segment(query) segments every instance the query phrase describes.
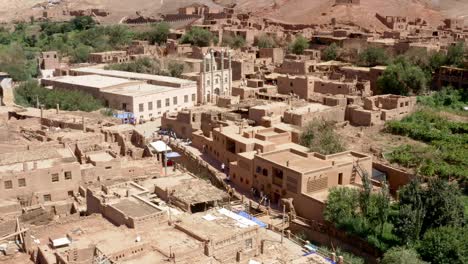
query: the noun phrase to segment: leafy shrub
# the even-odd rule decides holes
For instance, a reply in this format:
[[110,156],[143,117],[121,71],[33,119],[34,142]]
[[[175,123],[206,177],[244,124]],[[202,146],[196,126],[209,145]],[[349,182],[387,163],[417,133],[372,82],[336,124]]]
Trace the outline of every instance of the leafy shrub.
[[38,102],[48,108],[55,108],[58,103],[61,109],[71,111],[75,111],[79,110],[88,112],[97,110],[103,107],[103,103],[90,95],[82,92],[74,91],[50,90],[42,87],[35,81],[28,81],[23,83],[15,89],[15,102],[26,107],[35,106]]
[[292,53],[300,55],[304,53],[305,49],[309,48],[309,43],[308,39],[307,39],[301,35],[298,35],[292,44],[290,48],[290,49]]
[[211,32],[205,29],[197,27],[193,27],[183,35],[181,39],[181,43],[186,44],[191,44],[195,46],[201,47],[205,47],[209,46],[212,42],[213,40],[213,36]]
[[260,48],[273,48],[277,47],[277,43],[276,43],[275,39],[265,34],[263,34],[255,38],[254,45],[258,46]]
[[345,145],[339,135],[335,133],[333,123],[321,120],[314,120],[308,124],[305,129],[301,136],[301,145],[308,147],[312,151],[327,155],[345,151]]

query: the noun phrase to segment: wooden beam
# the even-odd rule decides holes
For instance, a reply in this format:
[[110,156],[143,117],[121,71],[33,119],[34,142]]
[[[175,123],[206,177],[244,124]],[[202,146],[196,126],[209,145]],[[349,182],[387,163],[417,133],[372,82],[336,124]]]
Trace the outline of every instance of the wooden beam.
[[26,228],[21,230],[8,235],[1,238],[0,237],[0,241],[5,240],[11,237],[15,236],[19,234],[21,234],[29,230],[29,228]]

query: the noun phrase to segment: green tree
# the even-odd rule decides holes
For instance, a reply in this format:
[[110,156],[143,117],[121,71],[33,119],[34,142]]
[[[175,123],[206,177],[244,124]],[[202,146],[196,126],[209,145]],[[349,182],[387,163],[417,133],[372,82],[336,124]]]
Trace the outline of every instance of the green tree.
[[415,250],[411,248],[399,247],[394,247],[389,250],[385,253],[381,262],[379,263],[384,264],[423,264],[427,262],[425,262],[421,260],[418,254]]
[[167,75],[162,69],[160,62],[157,60],[155,60],[145,57],[141,58],[138,58],[137,60],[125,63],[115,64],[108,65],[106,68],[108,69],[115,70],[131,72],[140,73],[159,75]]
[[274,38],[265,34],[259,35],[261,36],[256,37],[254,45],[258,46],[260,48],[273,48],[277,47],[277,44]]
[[423,231],[433,228],[444,226],[461,226],[464,222],[465,219],[464,214],[464,208],[461,193],[456,183],[449,183],[446,179],[436,178],[429,182],[428,188],[425,194],[425,206],[427,209],[424,220],[423,227]]
[[171,61],[168,65],[168,69],[170,76],[180,78],[184,70],[184,64],[176,62]]
[[13,43],[12,45],[0,47],[0,71],[6,72],[16,81],[22,81],[30,79],[32,77],[36,77],[38,73],[37,70],[38,69],[36,60],[35,59],[34,53],[26,51],[19,43]]
[[322,59],[327,60],[325,61],[335,60],[338,58],[339,54],[339,49],[337,45],[338,44],[333,43],[323,50],[322,55]]
[[361,66],[374,67],[372,66],[383,65],[387,65],[389,59],[386,50],[380,47],[371,46],[363,50],[359,55],[359,60],[358,64]]
[[241,36],[237,36],[225,35],[227,36],[223,36],[223,40],[222,42],[223,46],[228,46],[234,49],[238,49],[244,47],[246,43],[246,40]]
[[78,44],[78,45],[71,53],[71,61],[75,63],[80,63],[87,62],[89,55],[92,51],[92,48],[83,44]]
[[427,80],[425,74],[420,67],[410,64],[407,60],[400,59],[389,65],[378,80],[378,85],[383,93],[402,95],[419,94],[423,92],[426,88]]
[[447,61],[447,56],[441,52],[433,52],[429,58],[429,68],[432,75],[436,70],[440,68],[441,66],[446,65]]
[[205,29],[197,27],[193,27],[183,35],[181,39],[181,43],[186,44],[191,44],[195,46],[201,47],[205,47],[209,46],[212,42],[213,40],[213,36],[211,32]]
[[316,152],[327,155],[340,152],[345,151],[345,146],[342,140],[339,135],[335,133],[333,123],[321,120],[317,120],[315,119],[308,124],[301,135],[301,145],[309,147],[311,151]]
[[147,40],[152,44],[158,44],[160,45],[166,42],[169,34],[170,32],[170,26],[169,24],[165,22],[161,22],[161,23],[154,24],[149,31],[145,32],[142,34],[143,38]]
[[344,187],[334,187],[330,189],[324,213],[324,218],[328,221],[339,224],[340,223],[344,223],[357,216],[357,210],[359,203],[358,199],[359,197],[359,192],[355,189]]
[[122,48],[130,43],[133,38],[133,32],[129,30],[130,29],[126,26],[120,25],[111,25],[113,26],[108,26],[105,28],[106,34],[108,37],[108,42],[111,47],[118,49]]
[[71,20],[71,24],[72,24],[74,29],[80,31],[89,29],[95,26],[96,24],[96,23],[92,17],[88,16],[79,16],[81,17],[76,17]]
[[468,227],[439,227],[439,228],[428,230],[419,244],[417,249],[422,259],[431,263],[444,264],[464,264],[468,263]]
[[399,237],[402,244],[407,244],[419,240],[425,215],[424,194],[420,184],[419,178],[415,177],[410,183],[402,187],[399,191],[399,195],[398,212],[392,220],[394,227],[394,232],[398,238]]
[[446,64],[458,67],[462,67],[464,66],[465,56],[465,46],[464,42],[458,42],[458,43],[449,47],[447,53],[447,59]]
[[28,107],[35,106],[39,103],[47,108],[55,108],[57,104],[60,104],[61,109],[65,110],[74,111],[78,110],[90,112],[103,107],[102,102],[96,99],[90,95],[82,92],[75,91],[50,90],[40,86],[37,81],[32,80],[21,83],[15,90],[15,103]]
[[304,37],[302,35],[298,35],[291,46],[291,52],[299,55],[304,54],[305,49],[308,49],[309,47],[309,40]]

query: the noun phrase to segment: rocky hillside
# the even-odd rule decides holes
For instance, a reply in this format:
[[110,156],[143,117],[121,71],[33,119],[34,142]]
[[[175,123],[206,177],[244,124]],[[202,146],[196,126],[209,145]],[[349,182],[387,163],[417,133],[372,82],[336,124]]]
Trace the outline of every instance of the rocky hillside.
[[261,16],[280,21],[292,23],[327,23],[333,18],[345,22],[352,22],[359,25],[370,28],[374,27],[379,28],[383,27],[375,17],[375,13],[380,13],[386,15],[399,15],[414,18],[419,17],[435,25],[439,24],[444,17],[468,16],[468,0],[361,0],[360,6],[334,6],[334,0],[47,0],[0,0],[1,9],[0,14],[0,21],[10,21],[16,19],[28,20],[30,16],[39,14],[43,11],[38,6],[45,6],[49,3],[59,3],[54,8],[69,10],[76,10],[94,8],[104,9],[110,13],[109,17],[105,18],[103,22],[114,23],[121,21],[124,17],[133,15],[137,12],[147,15],[155,15],[163,13],[175,12],[179,7],[194,3],[200,3],[215,6],[222,4],[237,3],[236,8],[240,11],[251,12]]

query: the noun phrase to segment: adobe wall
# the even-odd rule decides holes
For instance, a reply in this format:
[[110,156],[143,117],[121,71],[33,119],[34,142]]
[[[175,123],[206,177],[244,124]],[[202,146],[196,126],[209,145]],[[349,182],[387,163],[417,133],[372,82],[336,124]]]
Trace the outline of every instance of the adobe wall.
[[283,122],[294,125],[302,127],[306,125],[311,121],[315,119],[330,121],[339,122],[345,122],[345,117],[346,107],[335,107],[319,111],[300,114],[296,114],[288,111],[284,113],[284,117]]
[[284,57],[284,50],[281,48],[262,48],[258,50],[259,54],[259,57],[262,58],[270,58],[272,59],[272,63],[283,63]]
[[386,177],[391,193],[395,194],[398,190],[401,187],[407,184],[412,180],[413,174],[404,171],[390,166],[379,162],[373,162],[372,166],[376,169],[385,173],[387,177]]
[[372,111],[366,110],[356,105],[351,105],[353,106],[348,106],[346,112],[347,120],[349,120],[352,125],[359,126],[370,126],[381,122],[381,115],[380,111]]
[[356,91],[356,83],[332,82],[320,80],[316,80],[314,84],[314,92],[318,93],[327,94],[331,94],[335,95],[339,94],[350,95],[355,93]]
[[[32,169],[14,173],[3,173],[1,177],[3,182],[8,180],[12,182],[14,188],[6,190],[4,184],[0,184],[0,199],[7,199],[16,198],[20,196],[30,197],[34,195],[38,196],[40,202],[44,202],[44,195],[49,194],[51,197],[51,201],[56,201],[68,198],[68,191],[76,191],[81,183],[81,177],[80,164],[77,162],[73,162],[69,163],[60,163],[50,168],[40,169],[35,169],[31,166]],[[59,181],[53,183],[51,175],[57,173],[59,176]],[[67,181],[64,177],[64,172],[70,172],[72,178]],[[26,186],[19,186],[19,183],[18,179],[25,179]]]
[[380,257],[382,253],[380,252],[364,240],[356,236],[350,235],[344,231],[334,227],[329,223],[321,223],[317,221],[309,221],[305,224],[295,221],[289,222],[289,230],[295,234],[305,234],[307,240],[315,244],[324,245],[328,247],[338,247],[346,251],[353,253],[354,255],[363,257],[367,262],[365,263],[377,264],[377,258]]
[[279,76],[277,80],[278,93],[284,94],[288,94],[293,93],[299,96],[299,98],[306,100],[310,98],[314,91],[315,79],[310,78],[306,77],[299,77],[291,78],[288,76]]

